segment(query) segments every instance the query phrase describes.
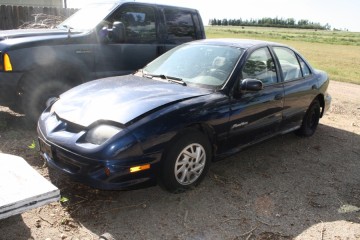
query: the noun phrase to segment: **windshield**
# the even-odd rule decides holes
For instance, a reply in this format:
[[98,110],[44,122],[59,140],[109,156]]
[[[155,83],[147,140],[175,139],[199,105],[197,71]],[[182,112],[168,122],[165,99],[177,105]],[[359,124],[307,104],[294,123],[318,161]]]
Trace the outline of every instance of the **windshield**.
[[201,87],[212,88],[218,88],[224,84],[231,74],[236,64],[243,53],[243,49],[235,47],[203,44],[186,44],[175,48],[167,52],[147,65],[143,70],[144,77],[166,76],[166,79],[177,78],[175,79],[180,79],[187,84],[193,85],[197,85]]
[[59,23],[58,28],[62,28],[79,30],[84,31],[94,29],[101,21],[105,19],[106,16],[112,12],[112,10],[119,4],[113,3],[101,3],[97,4],[92,4],[85,7],[81,9],[74,14],[70,17],[60,24]]

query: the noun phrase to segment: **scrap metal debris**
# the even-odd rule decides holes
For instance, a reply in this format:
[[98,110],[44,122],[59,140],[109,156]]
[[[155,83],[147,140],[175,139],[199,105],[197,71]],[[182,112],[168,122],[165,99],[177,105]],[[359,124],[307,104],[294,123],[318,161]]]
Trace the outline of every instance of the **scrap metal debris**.
[[54,28],[58,25],[65,20],[66,17],[64,16],[60,16],[50,15],[42,13],[37,13],[39,14],[33,14],[34,20],[33,22],[26,22],[19,26],[20,29],[28,29],[32,28],[33,29],[50,28]]

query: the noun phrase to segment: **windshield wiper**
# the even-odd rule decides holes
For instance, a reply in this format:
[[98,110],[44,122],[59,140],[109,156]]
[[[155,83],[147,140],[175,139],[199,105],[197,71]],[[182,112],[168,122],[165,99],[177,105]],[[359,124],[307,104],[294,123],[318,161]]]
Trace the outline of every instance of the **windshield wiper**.
[[184,86],[187,86],[186,82],[183,79],[175,77],[169,76],[162,74],[157,74],[159,75],[153,74],[144,73],[143,75],[144,77],[151,78],[151,79],[155,77],[155,78],[159,78],[167,80],[169,82],[177,83]]

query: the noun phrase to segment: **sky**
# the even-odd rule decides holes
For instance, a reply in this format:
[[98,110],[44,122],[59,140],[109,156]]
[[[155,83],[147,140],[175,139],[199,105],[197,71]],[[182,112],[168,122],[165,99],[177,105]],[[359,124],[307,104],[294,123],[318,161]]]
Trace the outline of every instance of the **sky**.
[[[198,9],[202,17],[204,24],[207,25],[210,19],[240,19],[259,19],[265,17],[276,18],[293,18],[297,20],[305,19],[314,22],[320,23],[321,25],[330,24],[331,28],[344,29],[348,29],[349,31],[360,32],[360,0],[301,0],[297,1],[291,0],[252,0],[254,1],[228,0],[213,1],[207,0],[139,0],[139,2],[154,2],[159,4],[174,5]],[[91,2],[101,2],[101,0],[67,0],[67,4],[69,8],[79,8]]]

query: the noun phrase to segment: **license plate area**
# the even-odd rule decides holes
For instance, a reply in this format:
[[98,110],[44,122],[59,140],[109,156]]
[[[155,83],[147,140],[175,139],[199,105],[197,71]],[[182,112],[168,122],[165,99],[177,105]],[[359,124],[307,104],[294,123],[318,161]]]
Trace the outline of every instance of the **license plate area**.
[[47,144],[45,141],[40,138],[38,138],[40,151],[47,154],[49,157],[53,159],[53,151],[51,147],[51,145]]

